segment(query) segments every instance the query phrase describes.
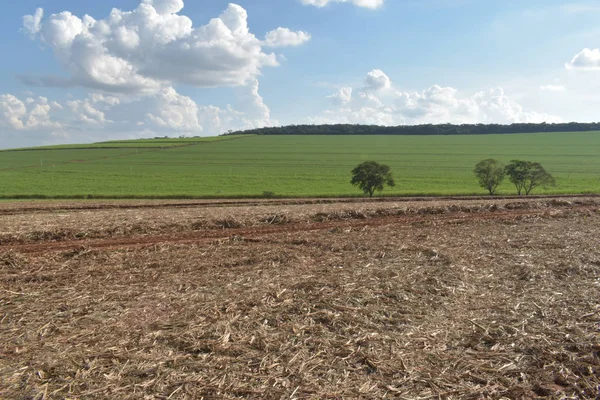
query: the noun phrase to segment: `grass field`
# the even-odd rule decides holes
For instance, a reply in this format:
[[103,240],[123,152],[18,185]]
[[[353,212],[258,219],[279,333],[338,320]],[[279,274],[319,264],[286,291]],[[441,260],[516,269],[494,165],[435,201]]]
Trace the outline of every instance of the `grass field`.
[[203,137],[185,138],[167,138],[145,139],[132,140],[110,141],[87,144],[75,144],[59,145],[40,147],[22,148],[5,150],[8,151],[28,151],[32,150],[37,151],[60,150],[77,150],[100,149],[132,148],[137,149],[143,149],[147,148],[156,149],[179,147],[209,142],[215,142],[236,139],[247,136],[237,135],[230,136]]
[[[492,157],[508,163],[512,158],[541,162],[557,179],[557,188],[536,190],[533,194],[556,193],[600,193],[600,132],[508,135],[420,136],[252,136],[197,139],[143,140],[54,147],[0,152],[0,197],[73,197],[82,196],[105,197],[214,197],[259,196],[265,191],[271,191],[280,196],[336,196],[361,195],[359,191],[349,184],[351,169],[364,160],[375,160],[391,165],[398,186],[383,193],[396,195],[423,194],[445,195],[456,194],[486,194],[477,184],[472,173],[473,166],[480,160]],[[514,194],[514,189],[507,181],[500,189],[499,194]]]

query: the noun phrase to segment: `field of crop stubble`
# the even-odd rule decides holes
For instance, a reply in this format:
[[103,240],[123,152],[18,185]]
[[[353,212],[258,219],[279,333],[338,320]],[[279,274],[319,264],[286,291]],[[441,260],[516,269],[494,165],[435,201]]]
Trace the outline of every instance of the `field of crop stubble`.
[[568,398],[593,399],[600,395],[600,248],[600,198],[565,198],[486,200],[287,201],[77,203],[73,202],[0,203],[0,399],[118,398],[123,399],[343,399],[495,399]]

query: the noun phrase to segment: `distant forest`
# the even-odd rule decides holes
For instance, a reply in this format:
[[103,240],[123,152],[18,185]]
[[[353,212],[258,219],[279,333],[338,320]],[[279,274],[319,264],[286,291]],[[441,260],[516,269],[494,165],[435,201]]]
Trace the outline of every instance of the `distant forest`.
[[399,126],[357,125],[348,124],[326,125],[292,125],[280,127],[271,127],[241,131],[230,131],[223,135],[240,135],[244,134],[263,135],[459,135],[482,134],[506,134],[552,132],[569,132],[600,131],[600,123],[572,123],[517,123],[509,125],[491,124],[464,124],[460,125],[446,124],[432,125],[432,124],[408,126],[403,125]]

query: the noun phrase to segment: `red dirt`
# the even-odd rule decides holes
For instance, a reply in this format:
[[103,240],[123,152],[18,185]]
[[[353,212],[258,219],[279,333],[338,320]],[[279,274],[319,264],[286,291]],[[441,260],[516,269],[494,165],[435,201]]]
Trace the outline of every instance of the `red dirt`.
[[[21,253],[40,253],[70,251],[83,247],[90,250],[97,249],[111,249],[145,247],[167,244],[171,245],[182,244],[194,244],[232,238],[239,238],[243,240],[256,240],[263,236],[334,229],[370,227],[376,227],[388,225],[408,226],[413,224],[466,223],[479,220],[502,220],[506,221],[559,215],[562,211],[534,210],[512,210],[501,212],[490,212],[482,214],[464,213],[439,214],[411,216],[377,217],[366,222],[362,220],[352,221],[337,221],[291,224],[263,227],[241,228],[234,228],[196,232],[183,232],[166,235],[148,235],[118,238],[111,238],[91,240],[72,240],[56,242],[45,242],[33,244],[0,245],[0,251],[13,251]],[[600,208],[596,206],[576,206],[570,208],[569,212],[581,213],[586,212],[594,212]]]

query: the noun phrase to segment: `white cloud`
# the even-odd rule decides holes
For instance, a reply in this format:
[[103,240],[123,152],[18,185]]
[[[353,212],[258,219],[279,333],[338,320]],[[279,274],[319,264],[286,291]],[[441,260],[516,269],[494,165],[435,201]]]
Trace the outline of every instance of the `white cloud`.
[[22,120],[23,116],[27,113],[26,104],[14,96],[9,94],[0,96],[0,114],[2,117],[0,120],[4,125],[7,125],[15,129],[24,129],[24,124]]
[[349,87],[342,87],[335,93],[326,97],[333,99],[338,103],[342,105],[349,103],[352,99],[353,88]]
[[391,86],[391,80],[384,72],[379,69],[375,69],[368,73],[365,79],[366,89],[369,90],[377,91],[390,88]]
[[456,89],[449,87],[442,87],[438,85],[433,85],[433,86],[424,91],[421,98],[426,99],[428,103],[448,107],[453,107],[458,104],[458,100],[456,99],[457,91]]
[[43,10],[37,9],[36,14],[24,17],[24,28],[52,50],[60,63],[69,74],[68,78],[50,76],[36,77],[26,76],[21,79],[26,83],[45,86],[81,86],[96,90],[118,93],[153,94],[175,84],[185,84],[201,87],[245,86],[252,83],[261,73],[261,68],[278,66],[277,56],[272,53],[265,53],[262,48],[266,44],[271,47],[300,45],[309,39],[310,35],[302,31],[293,32],[286,28],[280,28],[268,33],[266,43],[258,39],[249,31],[247,11],[239,5],[231,4],[216,18],[211,19],[207,24],[195,27],[191,19],[180,13],[184,6],[183,0],[144,0],[132,11],[113,9],[108,17],[99,21],[87,15],[80,18],[67,11],[43,19]]
[[320,8],[326,6],[331,3],[350,3],[355,5],[361,7],[372,9],[376,9],[382,6],[385,0],[300,0],[305,5],[310,5],[315,6]]
[[198,106],[191,98],[179,94],[171,87],[163,90],[155,96],[152,102],[151,112],[147,112],[147,120],[159,128],[159,130],[166,129],[175,131],[200,133],[203,129],[198,120]]
[[305,43],[311,39],[311,35],[306,32],[302,31],[294,32],[287,28],[280,27],[276,29],[267,33],[265,39],[265,46],[270,47],[280,47],[297,46],[301,45]]
[[[285,60],[285,56],[262,51],[264,47],[298,46],[310,40],[310,35],[303,31],[294,31],[281,27],[267,33],[264,42],[249,31],[247,11],[239,5],[231,4],[217,17],[202,25],[195,25],[191,19],[181,13],[184,8],[184,0],[142,0],[132,12],[114,8],[106,18],[97,20],[87,15],[80,17],[66,11],[44,18],[43,9],[38,9],[35,14],[23,18],[23,30],[51,49],[67,76],[21,76],[22,81],[33,86],[66,87],[80,86],[90,90],[84,98],[73,98],[61,104],[41,98],[35,99],[32,93],[22,100],[10,94],[0,96],[0,123],[12,135],[27,129],[49,143],[57,141],[70,142],[138,137],[190,134],[217,135],[232,129],[249,129],[277,124],[259,92],[258,78],[264,67],[279,66],[278,60]],[[216,87],[233,87],[236,95],[233,105],[222,107],[197,104],[192,98],[177,92],[174,88],[187,85],[201,88]]]
[[250,86],[248,93],[244,96],[242,96],[241,104],[245,104],[245,108],[241,108],[245,114],[244,122],[246,126],[254,128],[277,125],[278,121],[271,119],[271,113],[263,98],[259,93],[259,83],[256,79]]
[[23,27],[29,34],[33,36],[39,32],[41,27],[41,22],[44,13],[42,8],[38,8],[34,15],[28,15],[23,17]]
[[106,119],[105,111],[121,103],[118,98],[110,96],[107,97],[99,93],[92,93],[87,99],[68,101],[66,104],[72,114],[71,118],[74,122],[95,125],[101,125],[114,122]]
[[236,104],[221,108],[210,105],[200,106],[190,97],[180,94],[172,87],[167,87],[156,93],[148,96],[127,96],[117,97],[95,92],[82,99],[74,99],[67,101],[62,105],[42,97],[20,99],[10,94],[0,95],[0,128],[5,128],[4,132],[11,135],[24,131],[34,132],[42,143],[96,141],[109,139],[126,139],[132,137],[196,135],[218,135],[230,130],[248,129],[278,125],[278,121],[272,119],[270,111],[259,92],[259,84],[256,79],[250,85],[236,89],[239,91]]
[[120,104],[120,100],[118,97],[112,96],[107,96],[100,93],[91,93],[89,97],[93,103],[104,103],[110,106],[114,106]]
[[600,70],[600,49],[593,49],[585,48],[573,58],[570,62],[565,65],[567,69],[594,70]]
[[184,4],[183,0],[143,0],[142,2],[149,5],[153,6],[158,13],[162,15],[174,14],[179,12],[184,8]]
[[371,93],[359,92],[358,97],[359,101],[360,99],[361,104],[374,107],[380,107],[384,105],[383,103],[378,97]]
[[59,123],[51,119],[50,113],[53,108],[57,108],[53,103],[49,103],[47,99],[43,97],[38,97],[37,99],[29,98],[23,101],[11,94],[0,95],[0,125],[9,128],[20,131],[46,128],[47,129],[53,129],[61,127]]
[[230,130],[240,130],[258,128],[279,125],[278,121],[271,118],[271,114],[269,108],[265,105],[263,100],[258,91],[258,81],[255,81],[251,86],[240,89],[243,93],[240,94],[238,104],[221,108],[213,106],[205,106],[199,108],[199,121],[206,131],[213,133],[224,133]]
[[[380,97],[369,91],[360,92],[354,97],[346,97],[344,102],[339,101],[342,91],[327,97],[334,99],[339,108],[326,110],[322,116],[308,119],[312,123],[356,123],[386,125],[402,125],[436,123],[501,123],[534,122],[560,122],[561,118],[551,115],[528,110],[507,96],[503,89],[499,88],[481,91],[469,96],[461,96],[456,88],[434,85],[421,92],[405,92],[396,90],[390,95],[391,90]],[[380,84],[366,85],[372,88],[379,88],[386,87],[393,90],[391,83],[387,84],[388,80],[373,79]],[[373,75],[379,77],[387,76],[381,71]],[[346,88],[346,93],[352,93],[352,88]],[[386,82],[385,86],[380,82]]]
[[540,86],[540,89],[545,91],[558,92],[562,92],[566,90],[566,87],[562,85],[554,85],[550,84],[548,85],[544,85]]
[[208,131],[212,132],[223,133],[229,130],[240,130],[258,128],[279,125],[278,121],[271,118],[271,113],[259,92],[259,84],[256,79],[251,85],[239,89],[238,99],[235,105],[229,105],[225,108],[210,106],[201,107],[199,114],[201,123]]
[[497,88],[476,93],[470,100],[474,103],[474,108],[470,111],[474,112],[470,116],[472,122],[495,123],[518,123],[563,122],[560,117],[532,111],[525,110],[522,106],[508,97],[502,88]]

